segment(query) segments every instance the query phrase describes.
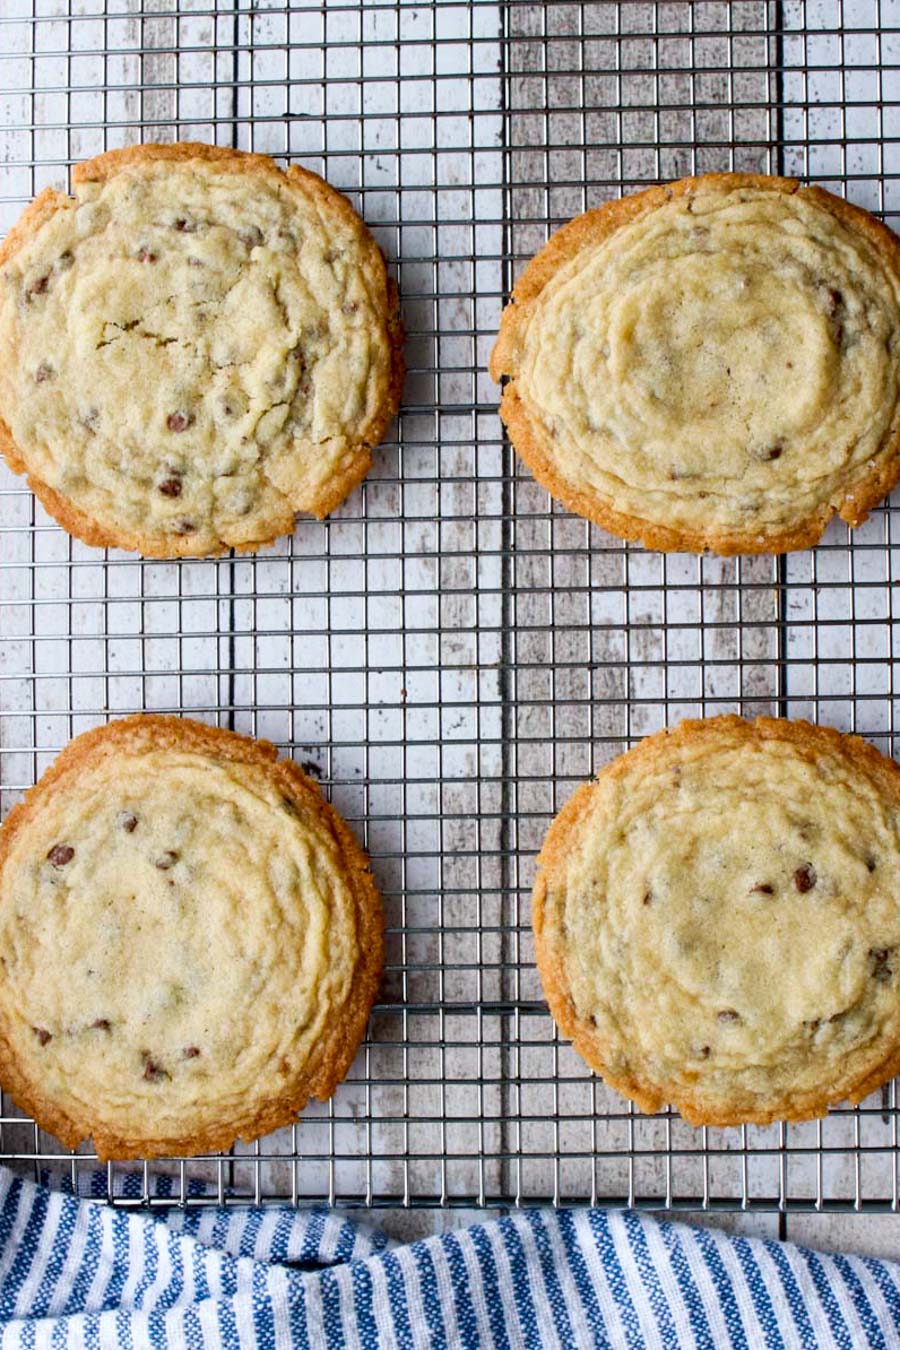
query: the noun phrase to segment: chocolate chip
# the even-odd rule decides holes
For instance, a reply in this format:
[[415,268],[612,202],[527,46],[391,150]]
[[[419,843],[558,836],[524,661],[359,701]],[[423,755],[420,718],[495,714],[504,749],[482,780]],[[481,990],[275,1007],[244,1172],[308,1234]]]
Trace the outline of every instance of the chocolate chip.
[[877,859],[871,854],[866,857],[865,862],[868,871],[871,873],[875,871],[877,867]]
[[324,255],[324,261],[329,264],[332,264],[343,256],[343,251],[335,248],[329,248]]
[[171,1078],[170,1074],[150,1056],[148,1052],[143,1052],[144,1067],[143,1078],[147,1081],[152,1082],[156,1082]]
[[650,906],[654,900],[654,894],[652,890],[648,888],[644,893],[642,899],[642,904],[645,906]]
[[357,312],[359,307],[357,302],[346,302],[341,307],[341,313],[348,316]]
[[183,1054],[183,1058],[190,1059],[198,1057],[201,1053],[199,1048],[194,1045],[184,1047]]
[[138,818],[132,813],[128,811],[121,811],[117,818],[117,822],[122,829],[127,833],[133,833],[137,826],[138,822]]
[[868,955],[872,963],[872,977],[878,982],[887,982],[892,978],[893,968],[887,964],[894,948],[887,948],[875,948],[869,949]]
[[821,1024],[821,1018],[814,1018],[816,1019],[805,1020],[802,1025],[814,1034]]
[[742,1021],[740,1015],[735,1009],[722,1009],[717,1014],[717,1020],[721,1023],[734,1023]]
[[195,233],[198,227],[195,221],[184,218],[177,218],[174,223],[174,227],[177,231],[185,233]]
[[826,290],[826,305],[828,316],[834,316],[843,303],[843,296],[841,290],[829,287]]
[[249,248],[257,247],[263,243],[264,236],[261,230],[256,226],[252,226],[245,230],[240,232],[238,238]]
[[757,457],[764,462],[772,462],[777,460],[781,457],[783,450],[783,446],[779,443],[774,443],[761,449],[758,453]]
[[49,283],[49,274],[45,274],[29,286],[25,292],[27,300],[31,300],[35,296],[46,293]]
[[61,271],[69,270],[74,265],[74,256],[71,251],[66,250],[59,257],[57,265]]
[[32,1029],[40,1045],[45,1046],[52,1039],[52,1035],[44,1028],[33,1026]]
[[187,535],[195,532],[197,527],[191,520],[183,519],[178,522],[177,533],[181,535]]
[[163,481],[159,486],[159,492],[164,496],[170,498],[176,498],[180,497],[182,490],[182,480],[178,477],[172,477]]
[[169,870],[179,860],[180,854],[176,851],[172,850],[168,850],[155,860],[155,865],[159,870],[164,871]]
[[189,428],[193,423],[194,419],[193,415],[187,412],[179,410],[168,415],[166,422],[167,428],[171,431],[178,433],[182,432]]
[[699,1057],[704,1060],[708,1059],[711,1054],[711,1047],[708,1045],[704,1045],[699,1048]]
[[49,861],[56,867],[61,867],[66,865],[73,859],[75,852],[74,847],[64,844],[57,844],[51,848],[46,856]]
[[143,263],[154,264],[158,259],[158,255],[145,246],[138,251],[137,260]]
[[106,1018],[97,1018],[91,1024],[91,1029],[97,1029],[109,1032],[111,1028],[111,1023]]
[[774,887],[768,883],[756,883],[751,889],[751,894],[756,893],[768,895],[774,894]]
[[35,382],[41,383],[51,378],[54,374],[53,367],[47,363],[41,363],[38,367],[35,373]]
[[806,893],[815,887],[817,880],[817,875],[811,864],[807,863],[797,868],[794,873],[793,878],[794,884],[798,892],[802,894]]

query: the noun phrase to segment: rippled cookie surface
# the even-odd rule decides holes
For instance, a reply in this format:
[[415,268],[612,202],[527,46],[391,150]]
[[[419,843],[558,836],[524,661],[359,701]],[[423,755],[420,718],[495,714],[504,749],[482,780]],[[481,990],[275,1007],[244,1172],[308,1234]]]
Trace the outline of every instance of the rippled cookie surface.
[[509,376],[501,408],[514,444],[540,481],[571,508],[626,538],[640,538],[650,547],[727,553],[781,551],[813,544],[835,512],[856,525],[900,476],[900,242],[872,216],[821,190],[776,178],[716,175],[680,182],[613,202],[572,221],[530,262],[505,312],[490,369],[496,379]]
[[540,856],[533,915],[539,968],[553,1016],[590,1065],[648,1112],[670,1102],[691,1122],[715,1124],[810,1118],[844,1097],[857,1101],[896,1073],[900,1060],[900,770],[866,743],[825,728],[777,720],[722,717],[657,734],[604,769],[594,783],[581,787],[551,825]]
[[149,716],[125,719],[74,740],[0,831],[0,1080],[19,1104],[71,1148],[91,1133],[101,1157],[153,1156],[229,1147],[236,1137],[253,1138],[291,1120],[311,1095],[326,1099],[346,1072],[364,1031],[383,961],[381,905],[361,850],[345,824],[294,764],[276,761],[274,747],[182,719]]
[[375,446],[397,406],[402,368],[396,294],[374,240],[347,201],[317,176],[295,167],[283,173],[268,157],[181,143],[119,150],[82,164],[73,172],[74,200],[49,189],[35,201],[0,250],[0,408],[5,452],[14,470],[27,472],[35,492],[63,525],[91,544],[117,544],[153,556],[200,555],[232,547],[252,549],[292,529],[296,511],[327,515],[367,473]]

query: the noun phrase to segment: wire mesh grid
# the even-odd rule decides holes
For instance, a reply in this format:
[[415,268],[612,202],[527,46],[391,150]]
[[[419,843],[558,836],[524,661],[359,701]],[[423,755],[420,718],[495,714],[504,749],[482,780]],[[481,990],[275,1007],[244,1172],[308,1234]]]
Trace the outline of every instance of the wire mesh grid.
[[[637,738],[685,716],[731,711],[812,717],[893,747],[893,586],[898,568],[887,506],[853,534],[835,524],[817,549],[780,560],[667,557],[622,544],[551,504],[504,444],[486,364],[504,297],[530,255],[569,215],[648,182],[706,170],[788,171],[816,180],[897,223],[900,206],[900,3],[486,3],[273,3],[262,0],[7,0],[0,11],[0,231],[44,185],[65,187],[72,162],[141,139],[199,138],[301,161],[350,194],[384,249],[402,290],[409,370],[402,411],[362,488],[326,522],[300,521],[294,535],[255,557],[163,564],[85,548],[48,520],[19,479],[0,476],[0,746],[5,810],[73,735],[112,716],[143,709],[178,711],[272,739],[313,773],[368,846],[387,909],[388,966],[365,1046],[332,1102],[310,1107],[294,1126],[226,1156],[106,1168],[105,1192],[125,1202],[291,1199],[412,1207],[597,1202],[679,1207],[898,1208],[897,1088],[812,1124],[697,1131],[672,1114],[644,1118],[591,1074],[553,1030],[533,964],[528,912],[534,857],[550,818],[578,783]],[[0,1110],[0,1160],[30,1173],[95,1171],[91,1152],[66,1153],[4,1098]]]

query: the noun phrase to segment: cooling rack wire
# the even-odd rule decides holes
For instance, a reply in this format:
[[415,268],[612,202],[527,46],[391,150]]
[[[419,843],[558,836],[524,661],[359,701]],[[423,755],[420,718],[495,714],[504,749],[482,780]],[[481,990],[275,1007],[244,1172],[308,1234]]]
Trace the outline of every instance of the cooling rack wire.
[[[551,504],[504,444],[486,364],[503,300],[528,256],[570,215],[646,183],[714,169],[798,173],[900,223],[900,2],[670,3],[277,3],[273,0],[5,0],[0,9],[0,232],[44,185],[65,187],[72,162],[139,139],[194,138],[287,157],[322,173],[356,203],[387,254],[402,291],[409,371],[402,412],[363,487],[326,522],[300,521],[294,536],[253,557],[166,564],[83,547],[50,521],[18,479],[0,470],[0,744],[3,809],[8,809],[71,736],[112,716],[145,709],[183,712],[273,740],[314,774],[369,847],[388,912],[388,970],[366,1044],[334,1101],[308,1109],[296,1125],[228,1156],[106,1168],[106,1192],[126,1204],[166,1196],[193,1203],[250,1198],[416,1207],[602,1202],[674,1209],[898,1209],[897,1087],[817,1123],[697,1131],[669,1113],[645,1119],[592,1076],[552,1028],[534,968],[527,907],[535,853],[550,818],[577,784],[637,738],[684,716],[734,711],[814,718],[894,748],[893,510],[881,507],[853,537],[836,523],[817,549],[780,559],[667,557],[622,544]],[[89,1151],[72,1156],[2,1099],[0,1159],[30,1175],[95,1170]]]

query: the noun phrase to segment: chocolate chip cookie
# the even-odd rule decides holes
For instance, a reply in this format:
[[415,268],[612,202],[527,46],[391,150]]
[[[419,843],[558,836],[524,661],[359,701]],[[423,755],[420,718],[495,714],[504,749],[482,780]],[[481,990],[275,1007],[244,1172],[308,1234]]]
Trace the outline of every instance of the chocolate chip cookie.
[[653,736],[603,769],[596,781],[579,789],[555,819],[544,842],[532,901],[537,961],[552,1015],[576,1049],[605,1080],[649,1113],[670,1102],[693,1124],[725,1125],[818,1117],[837,1100],[859,1101],[900,1070],[900,769],[865,742],[821,726],[763,718],[751,723],[730,716],[685,723]]
[[274,746],[184,719],[149,715],[126,718],[76,738],[0,828],[0,1081],[16,1102],[69,1148],[91,1134],[100,1159],[189,1154],[228,1148],[237,1137],[250,1140],[290,1122],[310,1097],[328,1099],[351,1065],[379,983],[383,952],[383,910],[365,856],[345,823],[294,763],[277,761]]
[[687,179],[606,204],[571,221],[531,260],[505,309],[490,368],[495,380],[507,379],[500,408],[513,444],[539,481],[566,506],[625,539],[641,539],[648,548],[726,554],[780,552],[812,546],[835,514],[857,526],[900,478],[900,241],[870,214],[821,189],[778,177],[724,174]]
[[155,557],[201,556],[232,548],[251,551],[292,530],[297,511],[326,516],[363,479],[371,464],[371,453],[397,409],[403,375],[397,294],[377,245],[346,199],[316,175],[294,166],[282,172],[270,158],[203,144],[141,145],[109,152],[74,168],[72,198],[47,188],[31,205],[0,248],[0,445],[12,469],[25,474],[42,503],[70,532],[92,545],[122,547]]

